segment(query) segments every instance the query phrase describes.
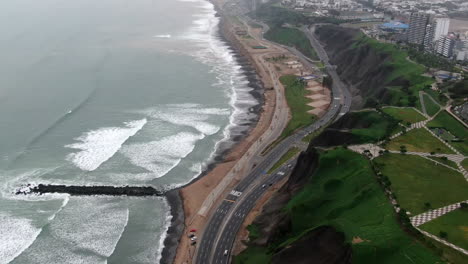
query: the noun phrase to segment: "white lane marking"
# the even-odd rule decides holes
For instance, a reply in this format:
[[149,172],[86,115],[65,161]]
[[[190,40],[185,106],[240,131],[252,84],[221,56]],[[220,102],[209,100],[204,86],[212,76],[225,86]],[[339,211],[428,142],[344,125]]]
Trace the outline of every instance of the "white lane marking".
[[238,197],[243,193],[238,191],[233,190],[229,193],[232,195]]

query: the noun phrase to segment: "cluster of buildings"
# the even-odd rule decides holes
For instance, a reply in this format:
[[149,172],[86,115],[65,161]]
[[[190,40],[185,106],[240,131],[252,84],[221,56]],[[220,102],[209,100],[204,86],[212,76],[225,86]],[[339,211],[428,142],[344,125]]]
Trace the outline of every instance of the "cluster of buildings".
[[[468,25],[464,31],[450,32],[450,26],[451,20],[448,15],[459,12],[468,14],[468,0],[453,0],[449,1],[443,0],[282,0],[282,5],[313,16],[329,16],[354,22],[383,22],[376,26],[363,31],[370,36],[378,38],[382,36],[384,40],[399,42],[405,42],[423,47],[425,51],[460,61],[468,61]],[[384,36],[391,36],[390,40]]]
[[408,43],[423,46],[425,51],[437,54],[448,58],[452,58],[461,61],[468,60],[468,31],[464,33],[459,33],[449,32],[450,24],[450,19],[446,17],[438,17],[430,14],[419,12],[415,12],[410,15],[408,30],[406,34]]

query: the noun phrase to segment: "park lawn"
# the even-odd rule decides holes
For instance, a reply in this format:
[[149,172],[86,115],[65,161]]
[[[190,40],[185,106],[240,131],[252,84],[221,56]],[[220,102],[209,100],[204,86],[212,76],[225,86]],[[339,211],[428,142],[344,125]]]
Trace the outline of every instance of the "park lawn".
[[468,199],[468,191],[467,193],[468,184],[461,173],[455,171],[445,167],[436,165],[429,160],[415,155],[401,154],[385,154],[375,159],[376,166],[379,167],[383,175],[388,177],[391,183],[391,187],[400,206],[410,212],[413,216],[424,212],[428,210],[424,203],[429,203],[432,208],[437,208],[463,201]]
[[300,152],[300,149],[296,147],[292,147],[278,160],[268,172],[269,173],[271,173],[281,166],[295,155]]
[[451,161],[452,160],[445,159],[441,157],[432,156],[428,156],[430,157],[426,157],[436,161],[441,163],[458,170],[458,167],[455,162]]
[[426,125],[430,128],[443,128],[447,130],[460,139],[464,140],[468,138],[468,131],[464,126],[464,125],[454,118],[448,113],[446,111],[442,111],[431,121]]
[[466,170],[468,170],[468,158],[464,159],[461,163],[462,167]]
[[467,145],[468,137],[468,130],[459,121],[454,118],[448,113],[446,111],[442,111],[431,121],[426,125],[430,128],[444,128],[452,134],[461,140],[461,142],[449,142],[452,146],[465,155],[468,155],[468,143]]
[[435,219],[420,226],[421,229],[430,233],[437,236],[440,236],[440,232],[442,231],[447,233],[447,237],[444,239],[453,244],[468,250],[468,209],[457,209],[455,210]]
[[413,129],[406,133],[402,135],[391,140],[385,147],[390,150],[394,150],[399,151],[401,146],[406,146],[407,151],[420,152],[424,152],[428,153],[432,152],[448,154],[454,154],[454,152],[439,140],[426,130],[423,128],[418,129]]
[[386,107],[381,110],[384,112],[395,118],[395,119],[403,121],[405,123],[409,122],[410,123],[415,123],[427,119],[413,108],[402,108],[390,107]]
[[307,112],[313,108],[307,105],[310,101],[306,96],[308,92],[305,88],[305,84],[300,81],[295,75],[285,75],[280,78],[280,82],[284,85],[286,98],[291,114],[291,118],[283,132],[280,138],[284,138],[292,134],[296,130],[303,127],[307,126],[311,124],[315,121],[316,117]]
[[[452,146],[462,154],[465,156],[468,156],[468,141],[464,141],[462,142],[449,142]],[[468,140],[467,138],[466,140]]]
[[434,116],[440,109],[439,105],[435,104],[429,97],[429,95],[425,94],[423,96],[424,100],[424,104],[426,109],[427,114],[431,116]]

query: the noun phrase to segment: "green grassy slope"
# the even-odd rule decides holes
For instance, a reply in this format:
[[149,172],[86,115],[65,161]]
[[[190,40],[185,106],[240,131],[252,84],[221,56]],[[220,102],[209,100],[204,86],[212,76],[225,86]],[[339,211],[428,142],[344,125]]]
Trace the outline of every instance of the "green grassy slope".
[[312,124],[315,119],[315,116],[306,112],[313,108],[307,105],[310,101],[306,96],[309,92],[305,89],[305,85],[293,75],[286,75],[279,78],[281,82],[285,87],[285,93],[287,102],[291,112],[291,119],[281,135],[281,139],[290,135],[298,129],[306,126]]
[[[285,209],[291,218],[291,231],[283,236],[276,245],[270,245],[270,248],[276,249],[288,246],[312,229],[322,225],[329,225],[345,233],[347,241],[351,242],[354,237],[360,237],[364,242],[352,244],[353,254],[353,263],[365,264],[384,263],[414,263],[438,263],[439,259],[430,251],[403,232],[397,222],[393,209],[376,180],[369,161],[359,154],[343,149],[336,149],[321,155],[318,170],[301,192],[294,196]],[[264,248],[262,252],[257,248],[245,251],[236,259],[236,263],[268,263],[268,261],[262,262],[249,261],[253,259],[260,259],[267,260],[271,252]]]
[[285,45],[289,46],[294,47],[308,57],[314,60],[318,60],[317,55],[311,45],[309,40],[302,31],[295,28],[279,27],[274,27],[265,33],[264,37],[269,40],[275,42]]
[[[368,47],[379,54],[387,55],[390,59],[380,66],[386,66],[386,69],[391,69],[385,80],[381,80],[386,87],[387,91],[386,97],[377,99],[370,97],[370,99],[380,101],[385,104],[399,106],[417,106],[418,102],[418,92],[428,85],[432,84],[433,80],[430,78],[422,75],[425,71],[425,66],[411,62],[406,59],[408,55],[406,51],[398,48],[396,45],[386,43],[382,43],[374,39],[368,37],[361,33],[351,48]],[[399,83],[396,85],[392,83]]]
[[398,120],[400,120],[405,123],[409,122],[410,123],[414,123],[425,120],[426,118],[422,115],[412,108],[403,108],[387,107],[382,109],[382,111],[388,114]]
[[436,114],[440,109],[440,107],[431,100],[428,95],[424,94],[423,96],[424,100],[424,104],[428,115],[432,116]]

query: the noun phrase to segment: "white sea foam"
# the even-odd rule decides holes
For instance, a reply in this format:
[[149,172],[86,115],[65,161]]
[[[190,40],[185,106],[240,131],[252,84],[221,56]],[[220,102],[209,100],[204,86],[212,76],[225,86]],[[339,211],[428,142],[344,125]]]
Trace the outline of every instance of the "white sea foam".
[[152,36],[155,38],[171,38],[171,35],[169,34],[160,34],[162,35],[158,35]]
[[202,134],[195,134],[186,132],[182,132],[175,135],[169,136],[157,141],[127,145],[122,148],[121,151],[134,165],[144,168],[149,171],[154,173],[154,177],[158,178],[163,176],[175,167],[186,156],[193,151],[196,142],[205,136]]
[[103,163],[109,159],[121,148],[122,144],[139,131],[147,122],[146,118],[141,120],[138,120],[129,122],[125,122],[123,127],[106,127],[91,131],[85,133],[76,139],[80,143],[69,144],[64,147],[82,150],[78,152],[69,154],[66,159],[72,162],[81,169],[87,171],[92,171],[98,168]]
[[112,254],[128,222],[129,214],[128,208],[119,205],[120,199],[96,197],[74,197],[69,204],[56,218],[50,225],[50,231],[55,238],[73,244],[75,248],[86,249],[92,251],[101,256],[108,257]]
[[2,213],[0,216],[0,263],[8,263],[19,255],[32,244],[41,231],[41,229],[33,225],[31,220],[23,218],[17,218],[13,216]]
[[212,66],[212,70],[216,75],[218,81],[212,85],[226,90],[226,94],[232,109],[230,119],[230,124],[223,130],[224,139],[217,144],[216,148],[218,148],[220,143],[230,139],[232,129],[241,123],[245,123],[245,119],[251,119],[253,114],[249,113],[249,109],[259,103],[250,93],[252,88],[248,87],[246,79],[241,68],[237,63],[231,50],[220,38],[218,34],[218,30],[219,18],[215,16],[216,12],[213,5],[210,2],[201,0],[200,5],[203,11],[193,22],[193,27],[184,36],[187,40],[192,41],[198,44],[200,48],[197,52],[191,54],[204,63]]
[[159,241],[159,245],[157,249],[156,257],[156,261],[153,263],[160,263],[161,258],[162,256],[161,254],[164,247],[164,241],[167,236],[167,232],[170,226],[172,218],[173,217],[170,212],[170,207],[166,200],[164,199],[162,199],[163,203],[166,208],[165,213],[165,221],[164,225]]

